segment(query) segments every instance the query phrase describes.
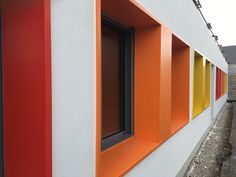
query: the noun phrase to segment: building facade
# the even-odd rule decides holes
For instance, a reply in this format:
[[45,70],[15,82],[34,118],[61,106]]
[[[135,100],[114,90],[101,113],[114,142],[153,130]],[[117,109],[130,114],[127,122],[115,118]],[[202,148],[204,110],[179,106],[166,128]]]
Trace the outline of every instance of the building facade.
[[64,0],[4,0],[1,5],[2,27],[3,119],[3,160],[5,177],[116,177],[120,176],[135,177],[173,177],[182,175],[207,131],[218,115],[227,99],[227,81],[228,65],[214,40],[209,32],[194,3],[190,0],[177,0],[173,1],[159,0],[93,0],[89,1],[75,0],[68,1]]
[[228,87],[228,97],[229,101],[235,101],[236,99],[236,47],[235,45],[233,46],[225,46],[223,47],[224,55],[226,56],[228,64],[229,64],[228,69],[228,78],[229,82]]

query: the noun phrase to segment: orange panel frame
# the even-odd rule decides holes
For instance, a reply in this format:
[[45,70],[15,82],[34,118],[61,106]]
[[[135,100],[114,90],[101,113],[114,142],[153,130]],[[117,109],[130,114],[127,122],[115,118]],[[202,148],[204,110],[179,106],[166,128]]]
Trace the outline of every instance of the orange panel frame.
[[[160,25],[156,19],[152,17],[149,13],[134,0],[122,0],[118,1],[114,0],[97,0],[96,39],[97,50],[96,71],[96,114],[97,120],[96,131],[97,135],[96,148],[96,176],[98,177],[123,176],[133,167],[149,154],[163,142],[171,136],[171,80],[172,74],[171,70],[172,60],[171,56],[172,38],[172,34],[170,30],[165,27]],[[101,12],[110,16],[124,25],[135,28],[135,36],[134,89],[134,136],[119,143],[104,151],[101,151]],[[116,164],[120,161],[119,165]]]
[[[134,93],[134,129],[135,133],[134,136],[112,147],[105,151],[101,152],[101,173],[97,176],[115,176],[124,175],[131,168],[135,165],[146,156],[159,145],[157,138],[158,130],[158,117],[159,97],[158,93],[159,83],[159,70],[156,68],[159,68],[160,48],[160,27],[152,27],[146,28],[136,29],[135,34],[135,60]],[[122,163],[117,166],[117,162],[121,160],[122,158]]]
[[118,0],[120,1],[114,0],[102,0],[101,7],[102,12],[109,16],[114,17],[115,17],[116,20],[124,25],[129,26],[140,28],[141,27],[150,26],[154,26],[159,25],[159,22],[140,5],[135,1],[137,0]]
[[101,0],[96,0],[96,175],[97,177],[101,176],[101,90],[101,66]]
[[169,29],[166,28],[162,26],[161,35],[162,36],[161,40],[161,44],[160,73],[160,98],[159,127],[159,139],[162,143],[164,141],[170,136],[171,132],[171,68],[172,62],[171,55],[172,39],[172,35]]
[[189,122],[189,69],[190,61],[189,63],[190,53],[190,48],[183,42],[179,39],[173,35],[172,44],[172,76],[171,81],[172,79],[172,84],[171,86],[172,90],[171,97],[172,95],[171,106],[171,133],[175,132],[184,125]]
[[159,141],[157,138],[157,134],[159,131],[158,123],[159,103],[159,81],[160,75],[159,71],[160,65],[160,39],[161,31],[160,27],[151,27],[147,28],[136,29],[135,34],[135,65],[134,94],[135,101],[134,102],[134,128],[135,136],[146,139],[146,140]]
[[[96,174],[98,176],[121,176],[128,172],[128,170],[135,165],[159,145],[157,138],[158,132],[158,119],[159,97],[158,93],[159,83],[159,76],[160,46],[160,40],[161,30],[158,22],[151,17],[148,13],[141,10],[142,8],[133,1],[125,0],[117,1],[107,0],[103,0],[102,3],[98,0],[97,3],[97,43],[96,41],[97,49],[97,68],[96,66],[97,81],[96,85],[97,89],[96,93],[97,95],[97,114],[96,112],[97,120],[97,140],[96,145],[97,143]],[[101,12],[107,14],[119,22],[125,25],[130,26],[135,28],[135,60],[134,91],[134,115],[135,135],[127,140],[121,142],[102,152],[101,147],[101,72]],[[118,165],[116,163],[122,159],[122,163]],[[131,14],[129,16],[123,14]]]

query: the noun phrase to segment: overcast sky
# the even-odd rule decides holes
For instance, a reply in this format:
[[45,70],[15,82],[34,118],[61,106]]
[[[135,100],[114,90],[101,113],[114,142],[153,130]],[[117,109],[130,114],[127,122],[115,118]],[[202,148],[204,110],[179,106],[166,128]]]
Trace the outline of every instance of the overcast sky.
[[219,44],[224,46],[231,45],[236,45],[236,0],[200,0],[200,2],[202,6],[201,10],[203,13],[207,21],[211,23],[213,32],[219,37]]

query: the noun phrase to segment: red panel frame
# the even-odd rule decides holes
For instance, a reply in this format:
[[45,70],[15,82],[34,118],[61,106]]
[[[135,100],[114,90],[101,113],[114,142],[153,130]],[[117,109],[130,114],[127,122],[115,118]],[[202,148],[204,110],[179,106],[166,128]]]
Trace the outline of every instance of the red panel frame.
[[51,85],[51,72],[50,13],[50,0],[3,0],[2,5],[3,43],[3,92],[4,98],[3,102],[4,112],[4,150],[5,176],[10,177],[52,177],[52,130]]
[[216,68],[216,101],[220,96],[219,92],[220,90],[220,86],[219,88],[220,84],[219,77],[220,77],[219,72],[219,68]]
[[224,80],[223,75],[223,71],[220,70],[222,69],[216,68],[216,100],[218,100],[222,95],[223,97],[224,92],[223,94],[223,88],[224,88],[223,84]]

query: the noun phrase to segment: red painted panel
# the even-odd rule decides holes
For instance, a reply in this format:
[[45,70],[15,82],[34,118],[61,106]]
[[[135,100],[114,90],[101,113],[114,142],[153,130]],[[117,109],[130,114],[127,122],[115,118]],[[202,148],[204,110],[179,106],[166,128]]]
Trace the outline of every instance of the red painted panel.
[[4,120],[5,176],[8,177],[51,177],[52,172],[51,127],[51,57],[50,50],[50,0],[4,0],[2,6],[3,30],[3,75],[4,103]]
[[218,68],[216,68],[216,82],[215,93],[216,91],[215,98],[217,101],[218,97]]
[[218,97],[218,68],[216,68],[216,85],[215,90],[216,88],[215,92],[216,90],[215,98],[217,101]]
[[222,73],[221,75],[222,71],[220,69],[219,72],[219,97],[221,97],[221,93],[222,87],[221,82],[222,84],[222,75],[221,77]]
[[220,98],[221,96],[221,70],[218,68],[216,68],[216,100]]

